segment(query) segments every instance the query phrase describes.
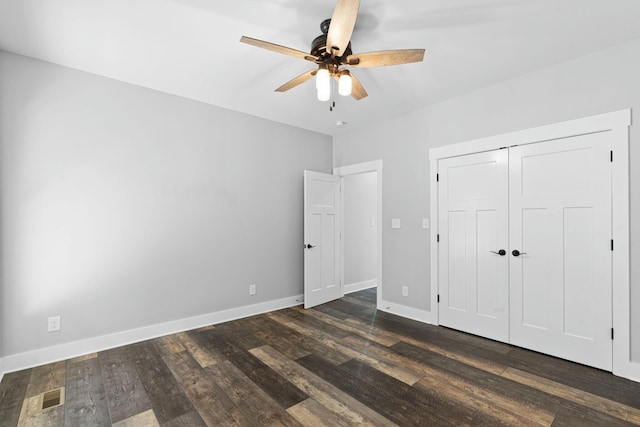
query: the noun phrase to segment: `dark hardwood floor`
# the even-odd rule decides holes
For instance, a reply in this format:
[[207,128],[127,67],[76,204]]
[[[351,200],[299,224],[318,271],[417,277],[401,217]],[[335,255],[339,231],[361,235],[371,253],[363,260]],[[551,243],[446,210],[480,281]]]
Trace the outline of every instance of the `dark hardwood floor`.
[[[596,426],[640,425],[640,384],[601,371],[440,327],[434,327],[375,310],[375,290],[366,290],[310,310],[293,308],[181,333],[6,375],[0,384],[0,426],[238,426],[305,425],[310,426],[389,425],[412,426],[451,425],[488,426],[509,425]],[[42,410],[42,393],[63,387],[62,404]]]

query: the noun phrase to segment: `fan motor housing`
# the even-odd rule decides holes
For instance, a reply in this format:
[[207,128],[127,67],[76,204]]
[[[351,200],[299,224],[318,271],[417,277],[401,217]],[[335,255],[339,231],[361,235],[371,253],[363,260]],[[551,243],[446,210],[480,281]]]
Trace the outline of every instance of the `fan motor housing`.
[[330,63],[334,62],[338,64],[342,62],[341,59],[346,57],[352,54],[351,42],[349,42],[343,54],[340,58],[336,58],[332,60],[331,53],[326,49],[327,34],[322,34],[314,39],[311,45],[311,49],[310,54],[320,58],[322,63]]

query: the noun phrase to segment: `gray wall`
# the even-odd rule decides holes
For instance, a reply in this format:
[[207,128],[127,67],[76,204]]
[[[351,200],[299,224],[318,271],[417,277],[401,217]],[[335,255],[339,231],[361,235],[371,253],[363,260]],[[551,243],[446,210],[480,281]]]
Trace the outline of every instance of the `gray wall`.
[[[0,51],[0,272],[0,328],[1,356],[241,306],[302,294],[303,290],[302,225],[303,169],[332,172],[331,137],[314,133]],[[62,332],[47,334],[47,317],[62,315]],[[258,295],[249,298],[248,284],[258,284]]]
[[[429,216],[428,152],[430,148],[628,108],[634,109],[633,116],[640,110],[640,38],[626,43],[476,91],[382,123],[376,126],[334,137],[334,167],[378,159],[384,160],[383,197],[383,299],[425,310],[430,307],[429,284],[429,236],[420,229],[420,218]],[[640,326],[640,225],[634,220],[640,211],[640,131],[632,126],[630,132],[631,240],[632,336],[639,337]],[[632,339],[633,360],[640,361],[640,339]],[[401,299],[402,284],[413,286],[412,299]],[[390,218],[401,218],[403,229],[390,230]]]
[[[367,281],[375,280],[377,276],[377,223],[377,171],[359,174],[343,176],[344,218],[344,281],[346,286]],[[373,218],[374,226],[370,225]]]

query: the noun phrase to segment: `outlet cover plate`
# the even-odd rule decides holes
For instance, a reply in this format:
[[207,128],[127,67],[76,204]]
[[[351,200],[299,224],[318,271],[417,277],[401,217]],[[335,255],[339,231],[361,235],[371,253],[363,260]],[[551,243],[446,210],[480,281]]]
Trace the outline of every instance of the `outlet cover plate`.
[[61,323],[60,316],[56,316],[48,318],[48,332],[51,332],[60,331],[61,325]]

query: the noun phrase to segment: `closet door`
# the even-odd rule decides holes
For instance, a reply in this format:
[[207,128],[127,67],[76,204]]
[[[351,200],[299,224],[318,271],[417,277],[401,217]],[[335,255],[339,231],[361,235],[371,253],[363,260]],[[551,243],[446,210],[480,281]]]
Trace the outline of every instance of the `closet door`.
[[612,325],[611,238],[611,183],[609,134],[605,132],[510,148],[509,170],[510,228],[510,340],[512,344],[610,371],[612,367],[612,352],[611,329]]
[[504,149],[440,160],[438,165],[439,177],[438,195],[439,219],[438,227],[440,237],[439,250],[439,324],[501,341],[507,341],[509,336],[508,305],[508,216],[508,150]]

